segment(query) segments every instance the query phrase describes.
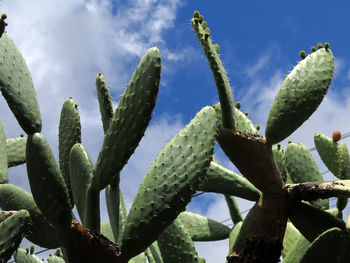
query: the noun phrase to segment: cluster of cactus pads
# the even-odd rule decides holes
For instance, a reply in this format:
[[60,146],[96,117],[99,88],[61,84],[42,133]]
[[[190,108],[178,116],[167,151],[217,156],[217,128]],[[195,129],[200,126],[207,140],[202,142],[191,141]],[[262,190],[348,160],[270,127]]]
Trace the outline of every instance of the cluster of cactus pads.
[[[96,85],[105,137],[96,164],[92,164],[88,153],[82,144],[79,110],[71,97],[63,103],[59,126],[59,162],[57,162],[47,141],[41,133],[41,116],[31,77],[24,60],[14,43],[4,30],[6,16],[2,16],[0,22],[0,89],[10,108],[27,136],[7,139],[3,127],[0,122],[0,206],[2,210],[0,214],[0,262],[6,262],[13,255],[16,262],[42,262],[32,251],[19,248],[23,236],[40,247],[61,248],[47,262],[92,262],[148,262],[152,263],[205,262],[195,251],[194,241],[215,241],[229,238],[227,262],[279,262],[281,254],[286,262],[350,262],[350,233],[350,220],[345,224],[342,213],[350,196],[350,160],[347,145],[334,140],[321,134],[315,134],[315,145],[322,160],[339,181],[325,182],[309,150],[302,143],[289,143],[284,151],[279,144],[307,120],[323,100],[333,76],[334,60],[328,43],[312,49],[312,54],[300,53],[302,59],[286,77],[279,90],[269,114],[264,138],[240,108],[238,103],[234,104],[231,87],[220,59],[218,45],[211,42],[209,27],[197,10],[192,19],[192,26],[207,57],[216,83],[220,103],[203,108],[183,130],[168,142],[156,158],[144,178],[128,214],[119,187],[120,173],[138,145],[151,118],[159,86],[161,70],[160,51],[156,48],[149,49],[137,67],[115,110],[112,105],[108,87],[102,74],[97,74]],[[200,215],[185,211],[196,191],[224,194],[234,224],[233,229]],[[8,183],[8,168],[25,163],[32,194],[17,186]],[[213,159],[214,145],[216,141],[243,176],[224,168]],[[257,202],[244,220],[233,196]],[[100,193],[104,188],[110,222],[100,222]],[[337,208],[329,209],[329,197],[338,197]],[[75,205],[80,220],[71,212]]]

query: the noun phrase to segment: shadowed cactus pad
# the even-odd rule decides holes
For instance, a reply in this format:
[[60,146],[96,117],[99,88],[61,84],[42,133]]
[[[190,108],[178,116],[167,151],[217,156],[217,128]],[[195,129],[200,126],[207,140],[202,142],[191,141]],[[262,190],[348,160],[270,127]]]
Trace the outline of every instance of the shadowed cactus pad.
[[27,225],[29,221],[30,216],[28,211],[24,210],[20,210],[0,223],[0,262],[7,262],[10,258],[13,252],[14,252],[21,242],[25,232],[27,229]]
[[51,223],[62,230],[70,228],[72,217],[68,192],[64,179],[61,174],[51,149],[48,143],[43,135],[39,133],[35,133],[28,136],[26,149],[27,165],[27,173],[32,193],[35,201],[41,211]]
[[[31,222],[28,226],[28,231],[26,237],[28,240],[42,247],[51,248],[58,248],[61,244],[59,238],[59,232],[44,216],[38,208],[36,204],[33,199],[32,195],[23,189],[17,186],[10,184],[0,184],[0,205],[1,209],[6,210],[15,210],[26,209],[30,214],[30,222]],[[48,232],[51,235],[47,235]]]
[[182,222],[183,226],[186,231],[191,237],[193,241],[213,241],[222,240],[228,238],[230,229],[225,225],[201,215],[185,211],[179,214],[178,219]]
[[191,238],[180,219],[175,219],[172,224],[167,227],[158,237],[158,243],[163,259],[165,263],[176,263],[180,262],[193,263],[199,263],[200,261],[195,248],[193,242]]

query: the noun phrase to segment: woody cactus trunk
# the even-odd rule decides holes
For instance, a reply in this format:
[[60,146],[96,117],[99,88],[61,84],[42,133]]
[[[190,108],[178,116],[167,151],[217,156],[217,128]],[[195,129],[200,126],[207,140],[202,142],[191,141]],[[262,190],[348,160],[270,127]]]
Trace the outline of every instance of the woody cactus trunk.
[[[312,54],[300,53],[302,59],[284,80],[271,108],[264,137],[234,102],[230,85],[219,56],[219,46],[211,42],[209,27],[197,10],[192,20],[192,26],[207,57],[216,83],[220,103],[204,107],[183,130],[168,142],[156,158],[141,183],[130,210],[126,211],[119,183],[121,171],[138,145],[151,118],[159,87],[161,68],[160,51],[156,48],[149,49],[138,65],[117,106],[114,111],[106,80],[100,72],[96,77],[96,87],[105,137],[95,166],[81,140],[81,128],[78,107],[71,97],[63,103],[59,126],[59,163],[55,158],[49,145],[41,131],[41,116],[32,80],[25,62],[15,44],[4,30],[6,15],[2,16],[0,22],[0,86],[2,94],[27,137],[7,138],[0,122],[0,208],[0,261],[5,262],[13,255],[16,262],[42,262],[33,252],[18,247],[23,237],[42,247],[61,249],[47,262],[146,262],[146,257],[149,263],[206,262],[195,251],[194,241],[215,241],[229,238],[230,244],[227,262],[278,262],[282,254],[285,262],[347,262],[350,258],[350,252],[345,248],[350,244],[349,227],[342,219],[342,212],[350,195],[350,160],[347,146],[320,134],[315,134],[315,145],[322,160],[339,181],[325,182],[309,150],[302,143],[290,143],[285,150],[273,146],[286,138],[307,120],[323,100],[333,76],[334,60],[328,43],[312,48]],[[202,216],[184,210],[197,191],[224,194],[234,225],[233,229]],[[8,183],[8,168],[25,163],[32,194],[17,186]],[[243,176],[224,168],[213,159],[215,140]],[[234,196],[257,202],[243,220]],[[100,191],[105,189],[109,222],[100,222]],[[329,197],[338,197],[337,209],[329,210]],[[76,206],[80,222],[71,210]]]

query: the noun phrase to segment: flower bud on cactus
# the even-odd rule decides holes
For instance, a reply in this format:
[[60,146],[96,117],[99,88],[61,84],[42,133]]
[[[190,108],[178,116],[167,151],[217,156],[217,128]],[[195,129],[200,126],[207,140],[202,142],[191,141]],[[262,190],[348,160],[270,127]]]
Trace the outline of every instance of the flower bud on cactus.
[[341,138],[341,132],[337,130],[333,132],[332,137],[332,138],[334,142],[338,142]]

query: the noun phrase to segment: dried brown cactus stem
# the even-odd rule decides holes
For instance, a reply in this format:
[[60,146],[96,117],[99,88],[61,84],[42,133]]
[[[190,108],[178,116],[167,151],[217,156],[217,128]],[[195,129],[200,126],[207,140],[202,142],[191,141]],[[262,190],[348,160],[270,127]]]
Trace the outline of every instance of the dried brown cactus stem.
[[339,190],[334,187],[337,184],[313,183],[301,183],[299,184],[286,184],[285,189],[288,199],[294,202],[303,201],[301,200],[307,201],[311,201],[316,200],[320,198],[324,199],[337,196],[342,196],[339,194]]
[[280,192],[284,187],[284,182],[278,169],[274,161],[271,147],[262,136],[247,134],[232,129],[218,128],[217,140],[225,153],[233,163],[246,178],[265,195],[276,194]]
[[283,191],[278,192],[280,193],[267,195],[262,195],[257,203],[253,207],[245,219],[240,232],[237,238],[230,255],[227,259],[228,263],[265,262],[270,262],[268,263],[278,262],[281,255],[282,245],[288,217],[287,201],[288,201]]
[[122,255],[119,245],[112,242],[102,235],[90,231],[76,221],[74,220],[69,231],[65,233],[63,238],[64,240],[64,247],[67,253],[68,258],[69,262],[80,263],[88,262],[91,263],[96,263],[101,262],[101,258],[106,263],[124,263],[128,262],[128,259]]

